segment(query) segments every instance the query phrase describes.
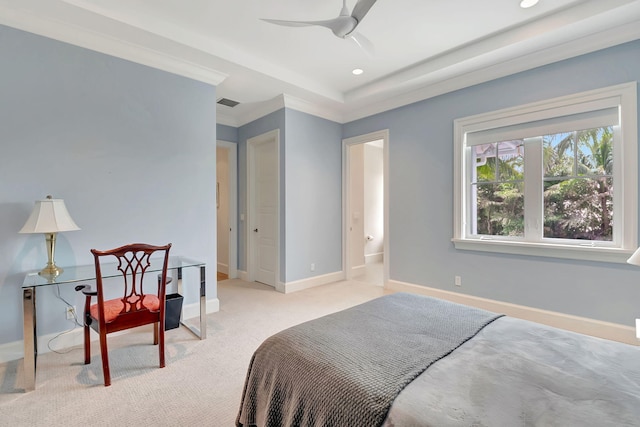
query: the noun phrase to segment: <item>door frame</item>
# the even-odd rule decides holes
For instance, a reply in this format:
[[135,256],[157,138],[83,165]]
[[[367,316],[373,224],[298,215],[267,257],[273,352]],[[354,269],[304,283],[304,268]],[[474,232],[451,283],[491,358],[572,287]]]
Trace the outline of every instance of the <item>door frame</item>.
[[280,191],[281,173],[280,150],[280,129],[276,129],[248,139],[247,142],[247,215],[246,226],[247,268],[247,279],[251,282],[255,281],[257,265],[257,236],[252,231],[254,228],[254,221],[257,216],[256,209],[255,178],[255,147],[260,144],[273,141],[275,142],[277,168],[276,181],[277,190],[276,193],[276,234],[275,289],[282,292],[283,288],[280,278],[280,262],[281,246],[280,229],[281,213],[280,204],[281,196]]
[[228,263],[228,275],[229,279],[238,278],[238,231],[237,208],[238,186],[237,180],[238,174],[238,165],[237,158],[238,144],[232,142],[221,140],[216,140],[216,147],[228,149],[228,181],[229,209],[228,213],[230,230],[229,234]]
[[389,163],[388,159],[389,155],[389,130],[385,129],[370,133],[343,139],[343,177],[342,181],[343,209],[343,272],[345,280],[350,280],[352,277],[351,243],[349,237],[349,231],[351,210],[350,179],[350,152],[349,148],[355,145],[362,144],[379,140],[383,140],[383,197],[384,201],[383,206],[383,230],[384,234],[383,249],[383,282],[385,287],[389,280],[390,253],[389,248],[389,172],[388,167]]

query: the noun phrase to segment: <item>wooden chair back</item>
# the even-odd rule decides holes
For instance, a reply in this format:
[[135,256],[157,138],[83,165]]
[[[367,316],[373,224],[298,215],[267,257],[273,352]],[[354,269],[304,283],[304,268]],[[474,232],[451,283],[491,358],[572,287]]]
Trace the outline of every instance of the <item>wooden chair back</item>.
[[[91,249],[95,262],[96,276],[98,320],[100,324],[100,329],[104,329],[109,322],[108,332],[115,332],[115,331],[157,322],[164,324],[164,304],[157,304],[158,301],[165,301],[166,291],[168,256],[171,245],[159,246],[137,243],[123,246],[112,250],[100,251],[95,249]],[[156,286],[150,287],[145,287],[145,278],[149,276],[148,281],[156,285],[156,274],[146,275],[147,270],[151,265],[150,257],[159,252],[163,257],[163,266]],[[122,307],[117,316],[106,311],[111,307],[105,306],[105,301],[115,301],[110,297],[106,297],[108,290],[121,286],[121,295],[119,299],[122,303]],[[121,280],[112,279],[107,281],[103,279],[102,270],[103,263],[113,262],[113,256],[116,260],[118,270],[123,275]]]

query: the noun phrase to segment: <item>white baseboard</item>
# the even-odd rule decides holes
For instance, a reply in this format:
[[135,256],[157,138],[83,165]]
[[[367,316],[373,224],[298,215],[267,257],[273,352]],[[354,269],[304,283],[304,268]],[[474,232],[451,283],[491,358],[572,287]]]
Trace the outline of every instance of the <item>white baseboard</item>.
[[249,275],[247,271],[239,270],[237,271],[238,277],[239,279],[245,281],[249,282]]
[[[198,302],[188,304],[184,304],[182,310],[182,318],[187,319],[196,318],[200,316],[200,303]],[[206,314],[217,312],[219,311],[220,304],[218,298],[212,298],[206,300]]]
[[521,319],[527,320],[583,334],[639,346],[640,342],[635,336],[634,327],[612,323],[556,312],[508,303],[449,291],[391,280],[384,285],[386,289],[425,295],[475,307]]
[[212,299],[207,299],[206,304],[206,313],[208,314],[212,313],[217,312],[220,310],[220,302],[218,298],[210,298]]
[[365,255],[365,264],[378,263],[384,262],[383,261],[383,257],[384,253],[380,251],[380,253],[369,254]]
[[[5,343],[0,345],[0,363],[4,363],[20,359],[24,357],[24,352],[23,341],[12,341],[14,342]],[[38,344],[38,348],[40,348],[40,344]]]
[[284,283],[285,282],[277,281],[275,286],[274,289],[278,292],[283,293],[287,293],[286,291],[286,287]]
[[223,273],[228,275],[229,271],[229,266],[226,264],[218,262],[217,265],[217,272]]
[[[71,347],[83,345],[83,328],[77,325],[76,328],[67,331],[44,335],[45,336],[38,336],[37,342],[38,354],[50,353],[52,351],[49,347],[49,345],[56,351],[65,351]],[[5,363],[10,361],[22,359],[24,356],[24,345],[22,340],[0,345],[0,363]],[[91,337],[92,341],[98,339],[98,335],[92,332]]]
[[278,289],[279,291],[284,293],[288,293],[323,285],[339,281],[344,280],[344,274],[342,271],[331,273],[291,282],[283,283],[282,290]]
[[[289,293],[327,284],[342,280],[344,280],[344,273],[341,271],[332,273],[291,282],[284,282],[278,281],[274,288],[277,292],[284,293]],[[238,279],[245,281],[249,281],[248,273],[245,271],[238,270]],[[362,266],[363,270],[364,266]]]
[[351,268],[351,276],[357,276],[365,273],[366,271],[366,266],[364,265],[358,265],[360,266],[355,266]]
[[[238,270],[236,272],[237,278],[243,281],[248,282],[254,282],[254,280],[250,280],[248,271]],[[274,288],[277,292],[285,293],[285,288],[283,282],[282,282],[278,280],[275,285]],[[269,286],[271,285],[267,285],[265,286]]]

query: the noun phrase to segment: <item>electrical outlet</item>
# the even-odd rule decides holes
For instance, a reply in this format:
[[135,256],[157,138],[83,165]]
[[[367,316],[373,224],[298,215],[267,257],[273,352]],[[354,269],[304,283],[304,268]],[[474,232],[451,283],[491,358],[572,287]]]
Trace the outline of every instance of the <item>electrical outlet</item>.
[[461,286],[461,276],[455,276],[454,281],[455,286]]
[[66,309],[66,318],[67,320],[71,320],[75,319],[76,309],[76,307],[74,306],[67,306]]
[[313,272],[315,271],[315,263],[311,263],[310,267],[310,271]]

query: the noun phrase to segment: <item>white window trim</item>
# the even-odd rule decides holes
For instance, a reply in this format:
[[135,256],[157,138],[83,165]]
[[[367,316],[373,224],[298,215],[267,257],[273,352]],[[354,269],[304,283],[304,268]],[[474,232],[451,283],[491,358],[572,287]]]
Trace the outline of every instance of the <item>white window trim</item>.
[[[637,86],[636,82],[631,82],[496,111],[454,120],[454,218],[453,243],[457,249],[560,258],[610,262],[625,262],[637,247],[638,161]],[[466,217],[467,202],[466,185],[466,165],[467,157],[465,153],[467,133],[523,123],[561,115],[565,111],[572,113],[589,110],[590,106],[616,98],[621,108],[620,127],[623,144],[617,144],[614,154],[615,161],[622,162],[619,176],[614,179],[616,190],[622,196],[616,199],[616,208],[621,210],[622,231],[619,245],[614,247],[594,243],[570,244],[543,242],[517,241],[499,236],[473,237],[467,236]],[[550,111],[555,112],[550,117]]]

